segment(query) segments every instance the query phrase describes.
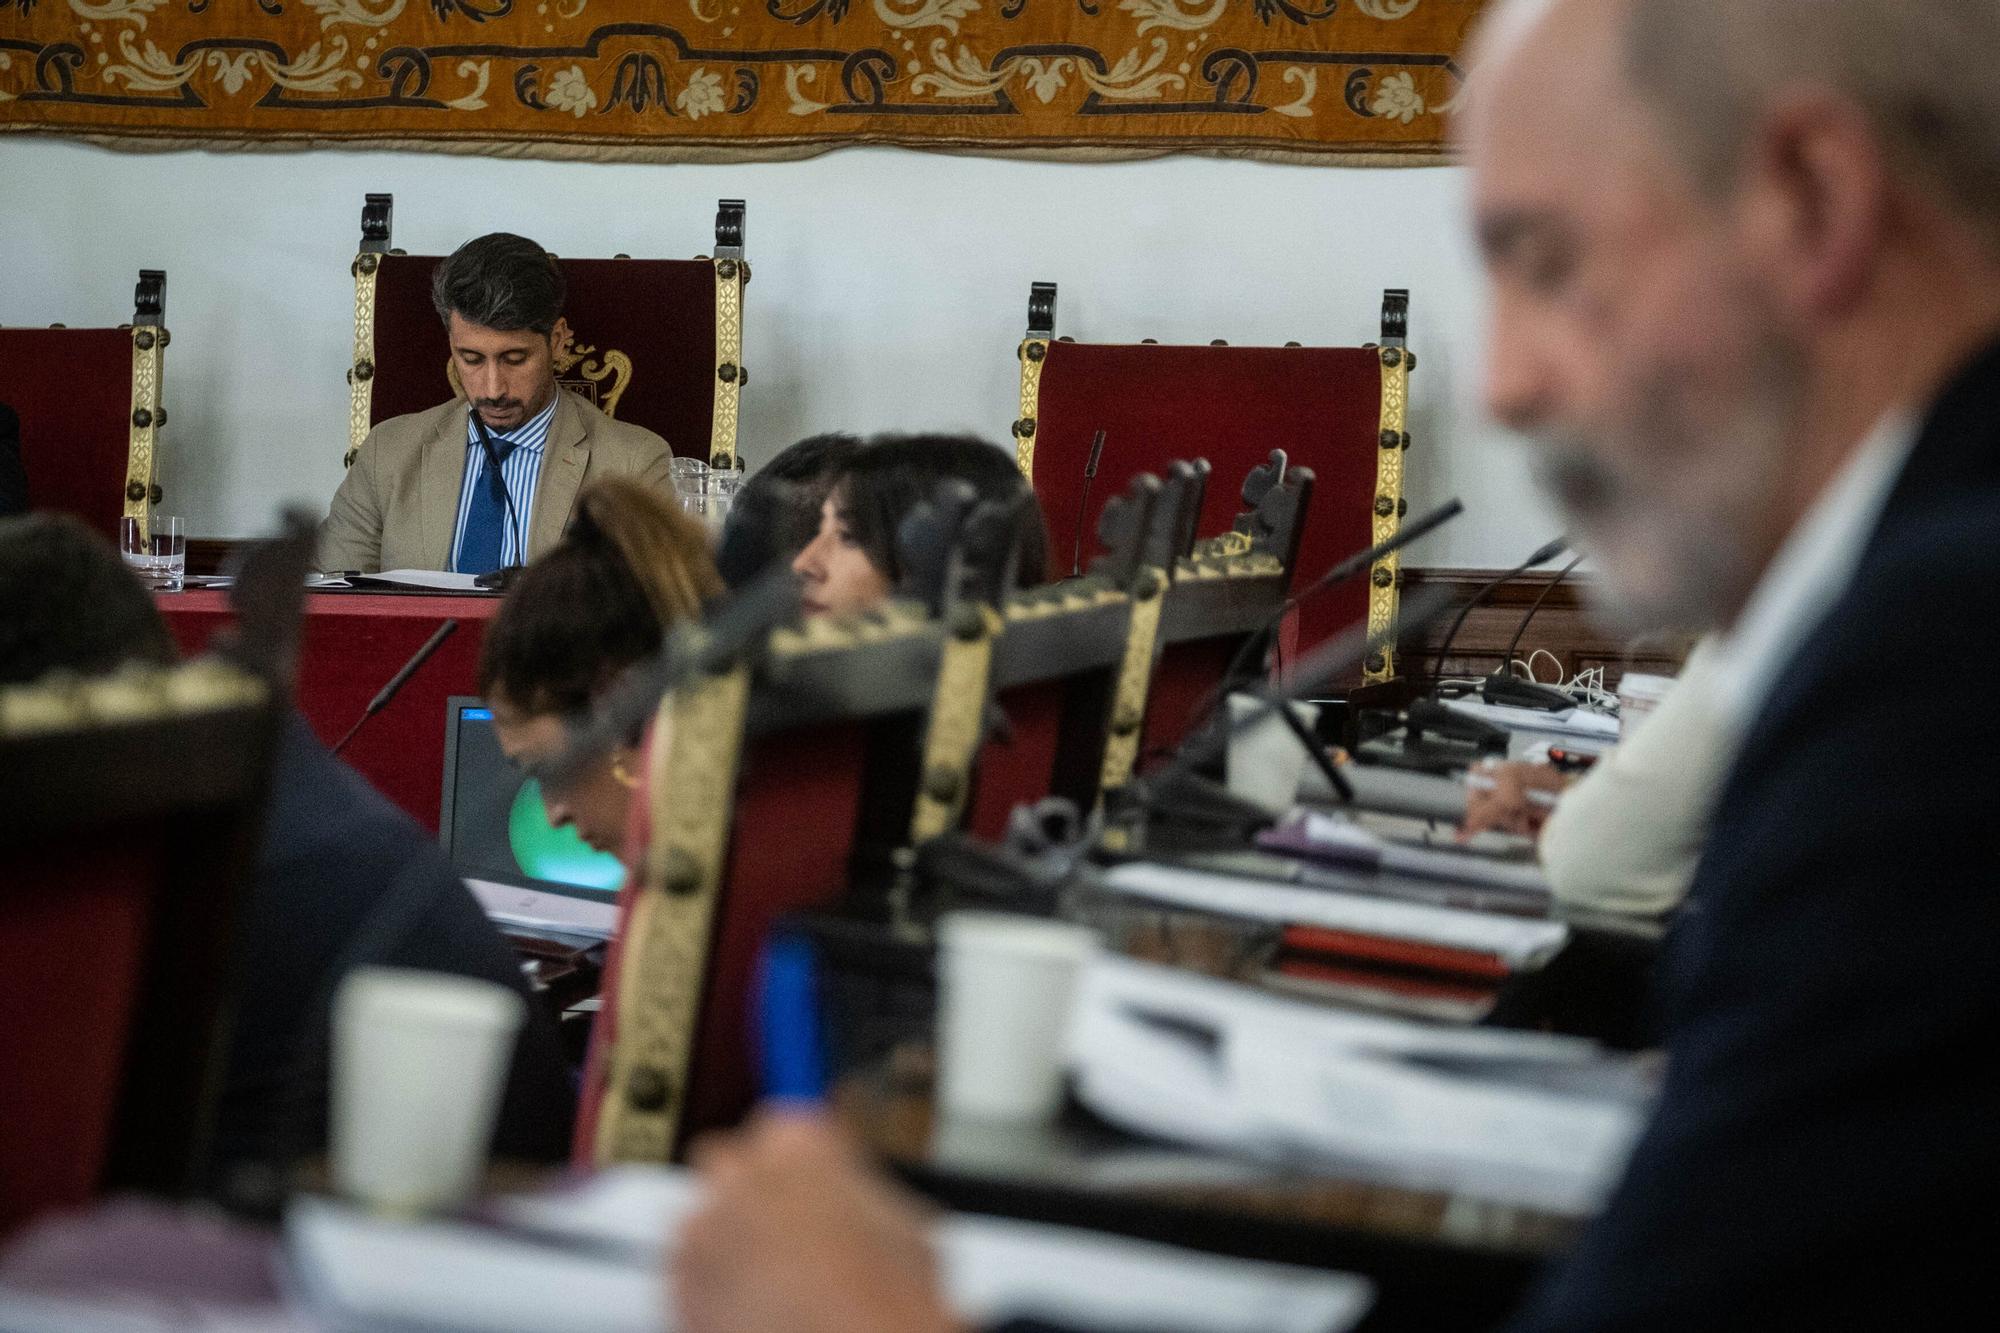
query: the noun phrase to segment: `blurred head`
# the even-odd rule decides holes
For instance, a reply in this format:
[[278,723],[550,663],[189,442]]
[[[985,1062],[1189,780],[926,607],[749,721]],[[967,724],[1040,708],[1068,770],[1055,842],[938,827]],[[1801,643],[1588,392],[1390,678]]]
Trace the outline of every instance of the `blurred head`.
[[433,304],[445,324],[457,373],[466,397],[489,428],[504,433],[527,422],[545,408],[556,391],[553,356],[570,334],[561,316],[567,287],[558,262],[535,242],[509,233],[493,233],[467,242],[437,266],[432,283]]
[[[725,553],[724,564],[740,562],[740,568],[724,568],[725,576],[733,585],[761,571],[769,561],[790,564],[818,532],[823,502],[839,469],[863,446],[858,436],[841,433],[825,433],[805,438],[790,446],[752,473],[737,491],[718,551]],[[748,536],[747,548],[740,557],[735,555],[737,539]]]
[[1020,507],[1016,537],[1017,583],[1029,587],[1046,581],[1047,534],[1040,510],[1009,452],[972,436],[911,435],[877,437],[853,454],[837,475],[821,508],[817,533],[792,564],[804,583],[804,604],[808,614],[855,612],[885,601],[903,581],[904,572],[895,544],[902,521],[946,479],[968,482],[983,500],[1028,501]]
[[586,842],[601,850],[619,850],[635,773],[638,736],[564,781],[551,780],[546,766],[566,749],[577,723],[628,668],[659,653],[666,630],[685,617],[698,615],[705,600],[720,591],[702,527],[653,490],[625,479],[606,479],[588,486],[578,498],[576,518],[560,544],[520,574],[486,635],[480,665],[480,689],[493,709],[496,733],[507,757],[542,782],[544,800],[553,823],[573,825]]
[[1494,290],[1486,397],[1497,418],[1532,437],[1539,467],[1629,628],[1729,623],[1786,537],[1880,419],[1897,407],[1919,407],[2000,318],[1992,284],[1970,284],[1964,270],[1994,272],[2000,232],[2000,86],[1983,63],[2000,44],[2000,12],[1986,0],[1885,4],[1875,0],[1517,0],[1498,9],[1481,34],[1472,106],[1464,120],[1478,234]]
[[87,677],[111,674],[130,664],[168,666],[178,661],[177,649],[148,591],[127,571],[117,550],[73,516],[38,514],[0,520],[0,686],[29,683],[57,671]]

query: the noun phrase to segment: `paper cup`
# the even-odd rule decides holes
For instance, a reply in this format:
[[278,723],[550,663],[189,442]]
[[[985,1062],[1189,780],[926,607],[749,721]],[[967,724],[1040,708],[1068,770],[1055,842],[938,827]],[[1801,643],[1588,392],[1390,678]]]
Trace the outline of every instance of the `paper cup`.
[[1051,1120],[1061,1103],[1063,1055],[1081,967],[1095,947],[1095,935],[1080,925],[994,913],[964,912],[947,915],[938,928],[941,991],[939,1021],[939,1103],[946,1117],[997,1123],[1036,1123]]
[[333,1019],[331,1146],[334,1183],[340,1193],[366,1206],[394,1213],[422,1213],[461,1206],[475,1194],[482,1175],[516,1037],[526,1013],[521,996],[494,982],[408,969],[361,968],[344,979],[336,997]]
[[[1227,787],[1232,794],[1272,812],[1284,813],[1294,806],[1308,756],[1304,747],[1275,712],[1245,731],[1233,732],[1228,747],[1226,766]],[[1233,695],[1227,700],[1232,728],[1265,704],[1252,696]],[[1293,711],[1310,732],[1318,717],[1318,705],[1294,704]]]

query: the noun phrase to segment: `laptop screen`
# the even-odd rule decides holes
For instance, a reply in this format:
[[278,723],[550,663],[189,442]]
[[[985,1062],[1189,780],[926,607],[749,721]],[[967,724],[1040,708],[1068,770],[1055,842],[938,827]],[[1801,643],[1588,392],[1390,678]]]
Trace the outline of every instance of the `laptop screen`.
[[506,759],[494,730],[491,710],[480,699],[460,696],[448,700],[448,728],[439,835],[461,877],[609,902],[614,898],[625,873],[616,856],[592,850],[571,828],[550,825],[537,782],[526,777]]

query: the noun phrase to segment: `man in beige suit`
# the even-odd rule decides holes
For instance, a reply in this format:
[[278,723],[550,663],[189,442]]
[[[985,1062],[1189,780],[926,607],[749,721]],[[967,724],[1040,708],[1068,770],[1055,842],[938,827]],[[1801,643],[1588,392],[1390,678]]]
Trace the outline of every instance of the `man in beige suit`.
[[586,482],[609,476],[632,477],[670,492],[670,448],[657,434],[610,418],[591,403],[556,386],[553,358],[570,335],[562,314],[566,284],[552,256],[526,238],[497,232],[468,242],[440,264],[433,281],[433,301],[446,326],[463,397],[378,424],[365,439],[335,496],[319,535],[319,568],[331,571],[432,570],[479,574],[530,560],[554,546],[567,526],[578,491]]

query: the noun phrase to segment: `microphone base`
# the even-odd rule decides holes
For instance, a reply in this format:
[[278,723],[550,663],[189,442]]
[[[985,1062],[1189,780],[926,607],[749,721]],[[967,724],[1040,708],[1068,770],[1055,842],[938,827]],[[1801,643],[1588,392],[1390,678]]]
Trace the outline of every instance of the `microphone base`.
[[503,567],[474,577],[475,586],[486,589],[503,592],[507,591],[525,567],[517,564]]
[[1496,673],[1484,679],[1481,689],[1482,698],[1487,704],[1527,708],[1551,712],[1561,712],[1576,707],[1576,700],[1566,692],[1555,687],[1523,680],[1510,674]]

